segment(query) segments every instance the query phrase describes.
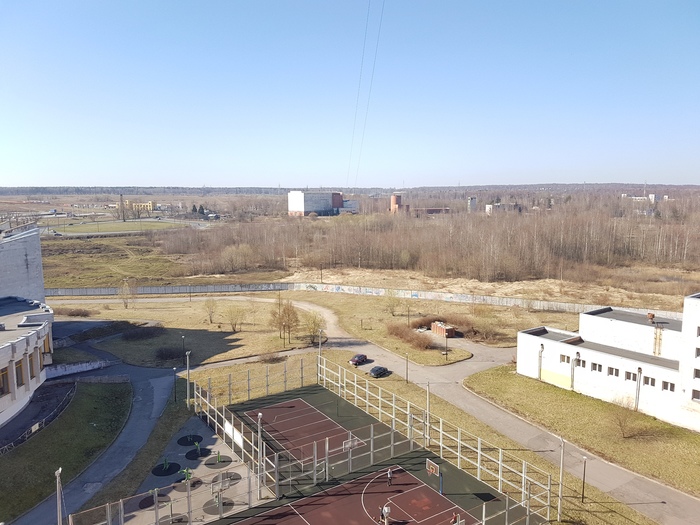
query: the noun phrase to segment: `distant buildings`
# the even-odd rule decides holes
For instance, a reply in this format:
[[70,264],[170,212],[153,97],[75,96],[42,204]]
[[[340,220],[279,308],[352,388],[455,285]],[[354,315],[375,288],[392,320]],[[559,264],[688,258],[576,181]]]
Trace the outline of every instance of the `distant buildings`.
[[579,333],[555,329],[542,326],[519,332],[517,338],[517,372],[556,386],[627,407],[679,426],[700,432],[700,293],[685,298],[682,320],[658,317],[653,313],[644,314],[609,307],[580,314]]
[[34,392],[46,380],[45,365],[52,364],[52,334],[53,312],[44,302],[44,286],[39,231],[35,226],[4,231],[0,244],[0,426],[5,424],[28,404]]
[[344,212],[357,213],[357,203],[353,201],[344,200],[341,192],[313,192],[291,191],[288,194],[288,216],[307,216],[312,213],[321,216],[329,216],[338,215]]

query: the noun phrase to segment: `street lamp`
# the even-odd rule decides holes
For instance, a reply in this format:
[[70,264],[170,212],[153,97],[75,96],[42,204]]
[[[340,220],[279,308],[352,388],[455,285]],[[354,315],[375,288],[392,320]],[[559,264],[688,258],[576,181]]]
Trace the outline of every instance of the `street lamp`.
[[176,372],[176,367],[173,367],[173,371],[174,385],[173,389],[174,395],[174,399],[175,403],[177,401],[176,390],[176,377],[177,379]]
[[62,515],[61,498],[62,497],[61,482],[60,476],[62,471],[62,467],[58,467],[60,468],[55,472],[56,480],[57,509],[57,521],[58,525],[62,525],[63,523]]
[[258,428],[257,427],[258,433],[258,499],[262,498],[261,497],[261,481],[263,460],[262,459],[262,419],[263,415],[259,412],[257,416]]
[[286,340],[286,323],[283,323],[282,327],[283,327],[282,335],[283,343],[283,348],[285,348]]
[[[186,355],[186,378],[187,382],[186,389],[186,397],[187,407],[189,410],[190,404],[190,357],[191,351],[187,351],[185,355]],[[184,342],[184,335],[183,340]]]
[[319,348],[318,353],[319,357],[321,357],[322,349],[322,336],[323,330],[321,329],[319,329]]
[[587,458],[588,457],[584,456],[583,457],[583,470],[582,485],[581,502],[584,503],[585,491],[586,466]]
[[184,364],[185,357],[185,336],[183,335],[181,336],[182,342],[183,362],[183,366],[185,363]]
[[405,382],[408,383],[409,369],[409,355],[407,352],[405,355]]

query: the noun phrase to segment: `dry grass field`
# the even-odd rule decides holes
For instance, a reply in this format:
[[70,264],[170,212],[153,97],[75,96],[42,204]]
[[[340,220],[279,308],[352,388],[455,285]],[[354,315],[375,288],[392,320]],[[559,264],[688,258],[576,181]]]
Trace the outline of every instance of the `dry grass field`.
[[488,370],[465,378],[465,385],[481,395],[566,439],[608,460],[688,493],[700,496],[700,480],[697,475],[700,455],[700,434],[660,421],[655,418],[516,374],[513,366],[504,366]]

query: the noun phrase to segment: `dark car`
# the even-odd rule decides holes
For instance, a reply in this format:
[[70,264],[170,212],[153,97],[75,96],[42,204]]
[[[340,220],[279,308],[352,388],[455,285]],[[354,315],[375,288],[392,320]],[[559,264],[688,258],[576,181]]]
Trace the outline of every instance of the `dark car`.
[[389,370],[385,367],[381,366],[375,366],[369,371],[369,375],[374,378],[377,378],[382,377],[388,374]]
[[349,364],[356,366],[357,366],[366,362],[368,357],[364,354],[357,354],[349,360]]

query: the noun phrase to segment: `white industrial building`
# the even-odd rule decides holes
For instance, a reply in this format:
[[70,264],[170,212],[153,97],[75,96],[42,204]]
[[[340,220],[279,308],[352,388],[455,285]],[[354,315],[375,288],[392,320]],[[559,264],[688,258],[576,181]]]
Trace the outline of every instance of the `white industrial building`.
[[28,404],[35,391],[46,379],[45,365],[52,364],[52,334],[53,312],[44,302],[44,286],[39,231],[34,225],[3,232],[3,237],[0,241],[0,426],[5,424]]
[[343,211],[344,203],[342,193],[336,192],[313,192],[291,191],[288,194],[288,215],[293,216],[307,216],[312,213],[323,216],[337,215]]
[[580,314],[578,333],[543,326],[519,332],[517,338],[517,373],[589,396],[622,405],[679,426],[700,432],[700,293],[685,298],[682,319],[661,318],[652,313],[645,314],[608,307]]

